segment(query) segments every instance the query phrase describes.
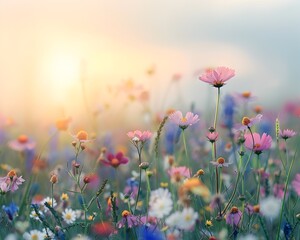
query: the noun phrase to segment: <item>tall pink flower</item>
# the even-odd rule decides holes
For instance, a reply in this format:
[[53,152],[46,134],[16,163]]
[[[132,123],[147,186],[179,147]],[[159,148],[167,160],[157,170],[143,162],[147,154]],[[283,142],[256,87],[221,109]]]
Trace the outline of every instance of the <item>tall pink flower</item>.
[[227,81],[234,76],[235,76],[235,71],[232,69],[225,67],[218,67],[214,69],[211,69],[207,71],[199,77],[200,80],[204,82],[206,82],[212,85],[217,88],[218,88],[222,87],[225,83]]
[[127,164],[129,160],[128,159],[128,158],[124,156],[122,152],[119,152],[115,155],[111,153],[108,154],[106,159],[103,159],[102,161],[105,165],[115,167],[113,168],[117,168],[119,165],[123,164]]
[[[253,139],[251,134],[246,134],[244,135],[245,139],[245,147],[250,150],[253,150],[255,154],[260,154],[263,152],[261,151],[267,150],[271,148],[272,140],[271,136],[270,136],[265,133],[264,132],[260,138],[260,135],[257,133],[253,133]],[[254,146],[253,144],[253,140],[254,138]]]
[[296,132],[290,129],[285,129],[282,131],[283,130],[279,130],[279,134],[282,139],[286,140],[293,137],[297,134]]
[[169,116],[170,121],[176,124],[181,128],[183,129],[183,130],[199,121],[199,116],[196,114],[191,113],[193,112],[187,112],[184,118],[181,111],[176,111]]
[[132,141],[139,141],[144,142],[148,140],[152,137],[152,133],[149,131],[143,131],[143,132],[139,130],[134,130],[136,131],[131,131],[127,133],[127,135],[131,140]]

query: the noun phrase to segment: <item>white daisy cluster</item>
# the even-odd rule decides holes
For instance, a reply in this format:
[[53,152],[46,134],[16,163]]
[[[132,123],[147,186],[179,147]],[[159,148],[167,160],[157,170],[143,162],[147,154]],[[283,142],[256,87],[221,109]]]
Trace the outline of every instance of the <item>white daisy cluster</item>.
[[32,230],[29,232],[25,232],[23,235],[23,239],[26,240],[44,240],[44,233],[40,231],[36,230]]
[[191,230],[191,229],[195,224],[195,223],[198,218],[198,214],[199,213],[195,212],[193,208],[185,208],[180,212],[181,211],[177,211],[170,215],[166,220],[166,224],[171,227],[175,227],[182,230]]
[[149,216],[155,217],[160,219],[167,215],[171,212],[173,204],[173,203],[170,192],[166,189],[160,188],[159,189],[152,191],[151,192],[149,203]]
[[74,223],[77,217],[77,215],[75,211],[69,208],[68,208],[62,213],[62,217],[64,221],[68,224],[70,224]]

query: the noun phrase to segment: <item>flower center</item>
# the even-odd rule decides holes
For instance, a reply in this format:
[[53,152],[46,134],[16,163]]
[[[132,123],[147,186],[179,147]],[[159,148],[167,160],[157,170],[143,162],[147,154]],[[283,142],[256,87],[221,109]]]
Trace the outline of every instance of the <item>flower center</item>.
[[186,221],[190,221],[192,218],[190,215],[186,215],[185,218]]
[[28,137],[25,135],[20,135],[18,138],[18,142],[20,143],[24,143],[28,142]]
[[244,98],[249,98],[251,96],[251,92],[247,91],[245,92],[243,92],[242,95]]
[[8,172],[7,177],[12,178],[15,176],[16,176],[16,171],[14,170],[12,170]]
[[71,220],[72,216],[70,213],[67,213],[65,216],[65,217],[67,220]]
[[118,167],[120,165],[120,161],[116,158],[113,158],[111,161],[111,165],[114,167]]
[[231,213],[234,214],[238,213],[238,208],[234,206],[234,207],[231,208]]
[[225,159],[221,157],[217,159],[218,164],[224,164],[225,163]]
[[80,140],[87,140],[88,139],[88,135],[86,131],[81,130],[81,131],[78,132],[76,136],[77,139]]
[[256,149],[260,148],[261,145],[258,143],[257,142],[254,146],[254,149]]
[[33,234],[31,237],[32,240],[38,240],[39,239],[37,234]]
[[183,122],[187,122],[187,118],[185,117],[184,117],[180,120]]
[[122,213],[122,217],[128,217],[130,214],[130,212],[126,210],[125,209]]
[[247,117],[243,117],[242,122],[243,125],[248,126],[250,124],[251,120]]

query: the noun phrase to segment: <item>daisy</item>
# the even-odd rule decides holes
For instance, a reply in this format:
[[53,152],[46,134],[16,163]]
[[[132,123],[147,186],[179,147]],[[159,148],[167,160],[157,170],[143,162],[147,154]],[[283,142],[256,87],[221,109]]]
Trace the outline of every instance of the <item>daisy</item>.
[[272,220],[276,218],[279,215],[281,207],[281,200],[273,196],[270,196],[260,201],[260,211],[265,217],[270,219]]
[[188,207],[190,208],[184,208],[182,212],[180,214],[181,216],[178,224],[178,228],[184,230],[189,230],[195,225],[196,221],[198,218],[198,213],[193,210],[195,209]]
[[35,148],[36,144],[34,141],[29,139],[28,136],[24,135],[20,135],[16,140],[13,140],[8,143],[8,146],[12,149],[16,151],[18,151],[31,150]]
[[47,237],[50,237],[50,239],[55,239],[55,235],[51,230],[47,228],[48,229],[44,228],[43,227],[42,232],[43,234],[45,239],[47,239]]
[[[53,208],[55,208],[57,205],[57,203],[55,199],[53,197],[53,199],[49,197],[47,197],[43,199],[40,204],[44,207],[44,212],[47,212],[48,210],[48,209],[45,205],[45,203],[47,203]],[[52,199],[53,201],[53,206],[52,203]]]
[[75,222],[76,218],[76,212],[71,209],[67,208],[62,214],[62,217],[64,221],[68,224],[71,224]]
[[173,204],[171,196],[171,194],[167,189],[159,188],[159,189],[152,191],[151,192],[149,203],[149,216],[154,217],[156,217],[160,219],[167,215],[171,212]]
[[167,218],[166,219],[165,221],[168,226],[171,227],[175,227],[179,226],[179,222],[180,222],[181,215],[179,211],[176,211]]
[[235,71],[232,69],[225,67],[216,67],[218,68],[208,70],[203,74],[199,77],[199,80],[208,83],[217,88],[218,88],[222,87],[225,83],[227,81],[230,79],[235,76]]
[[185,117],[183,117],[182,112],[178,111],[174,111],[169,117],[170,121],[178,125],[183,130],[199,121],[199,116],[196,114],[194,114],[191,112],[186,113]]
[[219,157],[216,161],[217,162],[211,161],[211,162],[214,166],[219,167],[227,167],[232,163],[225,163],[225,159],[223,157]]
[[[244,135],[245,139],[245,143],[244,143],[246,148],[254,151],[254,153],[258,155],[262,153],[262,151],[267,150],[271,148],[272,140],[271,136],[270,136],[265,133],[264,132],[260,138],[260,135],[257,133],[253,133],[253,138],[251,134],[246,134]],[[254,146],[253,144],[253,140],[254,138]]]
[[28,232],[25,232],[23,235],[24,240],[44,240],[44,236],[43,232],[36,230],[31,230],[28,234]]
[[[30,218],[40,221],[39,217],[38,216],[34,210],[32,212],[31,210],[30,217]],[[40,211],[38,211],[41,216],[43,216],[43,213]]]

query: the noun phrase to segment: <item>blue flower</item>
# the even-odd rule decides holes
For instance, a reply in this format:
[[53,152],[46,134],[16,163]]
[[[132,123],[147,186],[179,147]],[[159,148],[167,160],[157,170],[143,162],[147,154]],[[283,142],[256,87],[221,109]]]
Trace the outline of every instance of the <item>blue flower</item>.
[[6,213],[9,219],[12,220],[14,220],[12,219],[16,216],[19,209],[19,208],[16,204],[12,202],[13,203],[11,203],[7,206],[3,205],[2,208]]
[[231,129],[233,126],[234,121],[233,120],[235,112],[236,103],[234,97],[230,95],[227,95],[224,97],[222,117],[222,121],[223,125],[229,129]]

